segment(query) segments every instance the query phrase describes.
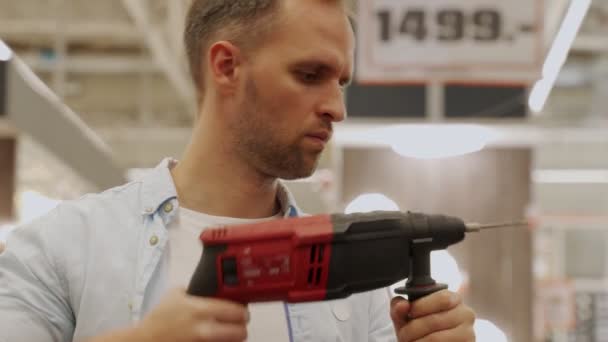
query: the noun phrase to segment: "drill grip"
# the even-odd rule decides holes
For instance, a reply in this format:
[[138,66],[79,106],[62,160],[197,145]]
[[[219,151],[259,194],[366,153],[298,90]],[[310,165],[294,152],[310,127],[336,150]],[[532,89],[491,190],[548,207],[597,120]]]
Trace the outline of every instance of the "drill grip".
[[219,255],[227,249],[226,245],[207,246],[203,252],[203,256],[200,260],[190,281],[187,291],[187,294],[205,297],[214,297],[219,292],[218,283],[219,285],[218,278],[219,274],[216,261]]

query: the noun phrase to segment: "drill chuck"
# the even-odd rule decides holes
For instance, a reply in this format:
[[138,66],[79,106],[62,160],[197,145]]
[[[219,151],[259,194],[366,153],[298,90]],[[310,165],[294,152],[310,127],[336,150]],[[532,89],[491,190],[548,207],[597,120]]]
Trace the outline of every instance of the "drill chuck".
[[479,232],[482,230],[500,228],[523,226],[524,226],[528,225],[528,221],[520,221],[500,223],[487,224],[471,223],[467,223],[466,226],[466,232]]

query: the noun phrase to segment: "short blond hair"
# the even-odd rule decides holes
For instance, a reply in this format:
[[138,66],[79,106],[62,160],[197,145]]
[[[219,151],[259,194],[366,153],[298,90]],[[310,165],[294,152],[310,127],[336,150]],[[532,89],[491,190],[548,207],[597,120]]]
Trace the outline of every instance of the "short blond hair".
[[[187,15],[184,36],[185,47],[192,79],[200,93],[203,87],[202,80],[203,76],[202,65],[202,58],[204,52],[221,33],[222,39],[229,40],[246,49],[252,49],[259,45],[262,38],[273,29],[281,4],[285,0],[193,0]],[[343,5],[350,18],[353,12],[350,10],[353,0],[324,0],[338,3]],[[311,1],[309,0],[297,0],[301,1]]]

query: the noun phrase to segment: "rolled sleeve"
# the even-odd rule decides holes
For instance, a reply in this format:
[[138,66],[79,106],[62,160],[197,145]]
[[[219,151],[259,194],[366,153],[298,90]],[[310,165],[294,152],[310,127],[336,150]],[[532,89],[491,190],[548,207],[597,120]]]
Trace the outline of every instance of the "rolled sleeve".
[[6,249],[0,256],[0,342],[25,341],[71,341],[74,328],[74,318],[66,295],[67,289],[56,269],[49,244],[53,242],[45,238],[45,229],[39,224],[35,224],[16,229],[8,239]]

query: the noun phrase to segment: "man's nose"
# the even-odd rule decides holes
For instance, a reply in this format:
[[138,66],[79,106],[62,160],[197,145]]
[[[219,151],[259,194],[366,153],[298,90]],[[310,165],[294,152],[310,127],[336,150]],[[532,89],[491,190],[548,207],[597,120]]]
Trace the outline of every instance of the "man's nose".
[[346,106],[344,100],[344,95],[343,91],[339,88],[331,91],[324,99],[319,109],[319,115],[329,118],[333,122],[340,122],[344,120],[346,116]]

